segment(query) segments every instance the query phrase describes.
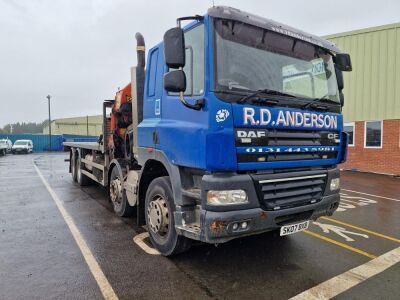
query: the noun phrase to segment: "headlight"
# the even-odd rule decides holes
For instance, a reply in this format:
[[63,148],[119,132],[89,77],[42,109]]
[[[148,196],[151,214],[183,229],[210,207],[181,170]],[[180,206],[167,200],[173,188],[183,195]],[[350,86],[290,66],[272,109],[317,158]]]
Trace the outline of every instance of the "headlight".
[[340,187],[340,178],[335,178],[331,180],[330,185],[330,190],[333,191],[338,190]]
[[207,203],[210,205],[225,205],[240,204],[247,203],[248,201],[246,192],[243,190],[221,190],[223,191],[210,190],[207,194]]

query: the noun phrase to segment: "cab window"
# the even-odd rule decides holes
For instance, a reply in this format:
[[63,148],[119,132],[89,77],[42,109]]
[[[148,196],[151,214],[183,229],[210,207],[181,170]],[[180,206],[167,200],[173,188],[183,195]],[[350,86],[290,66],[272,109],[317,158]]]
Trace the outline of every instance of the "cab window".
[[[183,70],[186,76],[186,89],[184,95],[189,96],[193,96],[202,95],[204,92],[204,37],[204,24],[201,24],[185,32],[185,47],[186,49],[185,66]],[[174,93],[170,92],[169,95],[176,95],[179,93]]]

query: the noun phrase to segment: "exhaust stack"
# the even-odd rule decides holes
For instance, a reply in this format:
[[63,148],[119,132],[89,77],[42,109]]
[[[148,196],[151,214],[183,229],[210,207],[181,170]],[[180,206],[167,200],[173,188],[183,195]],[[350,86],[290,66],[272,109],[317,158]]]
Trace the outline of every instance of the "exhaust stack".
[[137,42],[137,48],[136,46],[137,56],[137,66],[131,68],[131,77],[132,99],[132,114],[133,136],[133,153],[136,158],[138,151],[137,128],[139,123],[143,120],[143,101],[144,93],[145,71],[145,44],[144,39],[141,33],[136,33],[135,37]]

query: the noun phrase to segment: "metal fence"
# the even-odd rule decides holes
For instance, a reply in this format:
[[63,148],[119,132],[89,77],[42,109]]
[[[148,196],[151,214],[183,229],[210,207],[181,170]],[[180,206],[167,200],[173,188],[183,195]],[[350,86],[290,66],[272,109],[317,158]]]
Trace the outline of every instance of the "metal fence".
[[22,139],[32,140],[33,144],[33,152],[56,151],[63,151],[64,149],[62,142],[66,141],[87,142],[97,141],[99,137],[93,136],[71,135],[67,134],[63,135],[52,135],[51,142],[51,150],[49,143],[49,135],[45,134],[0,134],[0,139],[10,139],[13,143],[17,140],[24,140]]

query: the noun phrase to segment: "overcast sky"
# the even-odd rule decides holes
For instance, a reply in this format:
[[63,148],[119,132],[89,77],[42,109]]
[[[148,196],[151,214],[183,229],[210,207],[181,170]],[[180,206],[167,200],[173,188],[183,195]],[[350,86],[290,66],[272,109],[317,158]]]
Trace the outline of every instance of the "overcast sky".
[[[144,1],[128,0],[0,0],[0,127],[10,122],[25,121],[42,121],[47,118],[47,104],[45,95],[52,95],[52,118],[58,118],[97,114],[101,114],[102,99],[112,99],[118,87],[122,87],[130,81],[129,68],[136,63],[135,42],[134,35],[138,30],[144,35],[148,49],[161,40],[165,30],[175,25],[175,19],[182,16],[205,13],[208,7],[212,5],[212,0],[148,0]],[[304,1],[292,0],[241,0],[231,1],[215,0],[215,5],[228,5],[278,21],[317,35],[323,35],[397,22],[400,21],[400,0],[337,0],[333,1],[311,0]]]

